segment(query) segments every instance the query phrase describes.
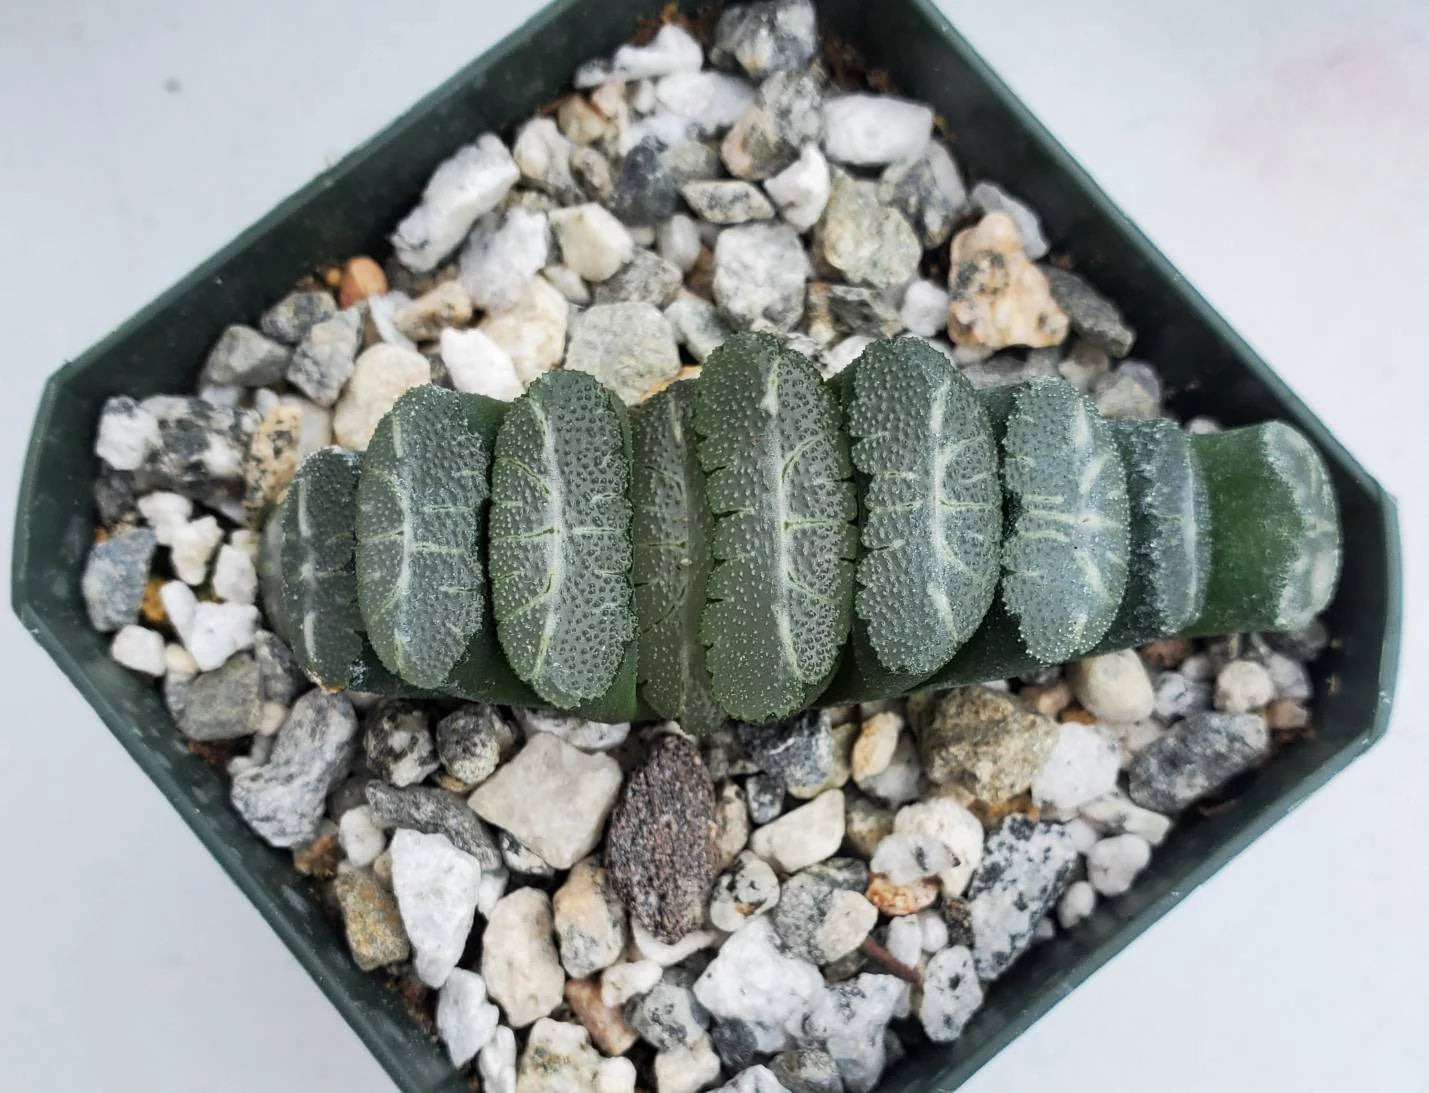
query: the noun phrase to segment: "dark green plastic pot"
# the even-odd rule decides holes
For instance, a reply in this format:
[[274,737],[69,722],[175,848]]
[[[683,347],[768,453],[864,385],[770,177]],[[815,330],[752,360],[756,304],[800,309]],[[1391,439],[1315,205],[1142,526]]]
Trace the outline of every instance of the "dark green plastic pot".
[[[614,49],[661,0],[559,0],[364,146],[284,203],[98,345],[51,377],[37,414],[20,493],[13,565],[13,605],[23,621],[269,922],[404,1091],[465,1090],[439,1047],[421,1034],[392,993],[353,965],[340,932],[311,898],[289,857],[260,844],[227,805],[226,779],[181,745],[155,688],[109,660],[106,639],[89,629],[79,593],[79,574],[92,531],[93,431],[106,396],[188,390],[211,344],[228,322],[253,320],[301,275],[328,261],[384,248],[383,235],[411,207],[435,164],[476,134],[521,120],[562,90],[579,62]],[[1039,211],[1056,246],[1119,305],[1140,334],[1136,352],[1161,368],[1179,414],[1211,414],[1229,425],[1283,417],[1305,431],[1330,461],[1347,533],[1344,577],[1328,621],[1340,641],[1316,666],[1315,736],[1286,751],[1251,781],[1235,808],[1181,824],[1135,887],[1071,932],[1033,950],[991,989],[986,1005],[953,1047],[919,1054],[889,1076],[884,1091],[951,1090],[1230,858],[1371,745],[1384,731],[1391,700],[1400,628],[1400,556],[1394,503],[1273,373],[1162,257],[1002,84],[928,0],[825,0],[823,24],[891,74],[903,92],[933,104],[946,120],[967,174],[1005,182]]]

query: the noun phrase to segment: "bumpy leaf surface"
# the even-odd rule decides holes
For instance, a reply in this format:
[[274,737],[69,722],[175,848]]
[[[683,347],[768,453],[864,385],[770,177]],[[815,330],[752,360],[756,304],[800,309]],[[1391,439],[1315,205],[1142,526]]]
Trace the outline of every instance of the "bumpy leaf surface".
[[361,617],[357,603],[354,526],[359,457],[353,452],[328,447],[309,456],[296,473],[283,506],[281,556],[283,574],[282,591],[291,647],[299,661],[314,678],[331,687],[358,686],[365,648]]
[[1212,527],[1212,561],[1204,610],[1192,627],[1198,633],[1250,630],[1290,630],[1306,625],[1331,602],[1338,581],[1342,549],[1338,506],[1328,470],[1318,452],[1302,434],[1282,422],[1269,423],[1190,438],[1193,450],[1201,462],[1210,500]]
[[500,644],[513,670],[544,699],[562,709],[602,696],[616,681],[633,635],[629,429],[622,403],[587,374],[559,370],[545,374],[511,405],[498,433],[492,474],[489,555],[493,604]]
[[972,386],[940,351],[920,339],[902,338],[872,343],[853,365],[847,416],[854,464],[866,479],[855,607],[878,663],[889,672],[926,676],[948,661],[977,628],[992,601],[999,571],[1001,504],[996,445],[989,422]]
[[1016,619],[1026,650],[1041,661],[1054,664],[1084,654],[1105,634],[1117,612],[1126,586],[1129,548],[1129,511],[1125,472],[1110,426],[1087,398],[1061,379],[1036,379],[1017,390],[1003,436],[1003,485],[1009,520],[1003,550],[1002,601],[1009,614]]
[[847,440],[836,395],[824,385],[811,361],[767,335],[745,333],[730,338],[706,360],[699,384],[695,415],[699,458],[714,519],[713,559],[701,629],[714,696],[728,716],[751,722],[769,722],[806,707],[828,682],[850,628],[856,505]]
[[712,696],[699,629],[709,571],[712,520],[705,494],[704,476],[696,457],[693,419],[697,387],[694,382],[678,382],[632,411],[633,465],[633,577],[638,630],[641,697],[658,715],[678,721],[688,733],[708,733],[724,720]]
[[1131,519],[1128,582],[1122,605],[1101,646],[1107,650],[1128,648],[1178,633],[1198,616],[1204,603],[1212,537],[1208,499],[1197,461],[1193,458],[1186,434],[1171,421],[1164,419],[1111,421],[1111,427],[1126,469]]
[[380,421],[362,460],[357,505],[357,566],[359,602],[369,638],[384,665],[407,681],[426,688],[442,686],[484,621],[486,592],[481,550],[485,523],[491,444],[505,404],[428,385],[409,390]]

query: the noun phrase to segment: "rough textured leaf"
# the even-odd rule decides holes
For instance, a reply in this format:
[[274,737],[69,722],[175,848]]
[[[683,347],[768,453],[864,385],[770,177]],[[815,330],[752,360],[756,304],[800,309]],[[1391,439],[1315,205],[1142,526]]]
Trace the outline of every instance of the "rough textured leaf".
[[822,383],[811,361],[765,334],[739,334],[728,340],[706,360],[699,383],[695,416],[699,455],[715,525],[711,551],[714,559],[701,626],[714,697],[729,716],[746,721],[767,723],[807,706],[829,680],[850,627],[856,507],[847,442],[836,395]]
[[329,447],[311,455],[296,472],[283,508],[282,539],[283,591],[291,648],[313,678],[330,687],[356,686],[365,646],[356,594],[354,521],[359,459],[356,453]]
[[1193,437],[1190,445],[1201,463],[1209,497],[1213,529],[1211,567],[1204,610],[1191,628],[1197,633],[1295,629],[1307,624],[1332,601],[1340,570],[1342,547],[1337,501],[1327,468],[1319,454],[1305,437],[1287,424],[1272,423]]
[[974,390],[940,351],[920,339],[903,338],[872,343],[853,366],[847,410],[853,464],[865,477],[855,610],[880,666],[892,673],[926,676],[948,661],[974,632],[991,604],[998,579],[1001,513],[997,450],[992,430]]
[[286,505],[285,501],[270,511],[261,535],[258,565],[260,580],[260,600],[269,626],[286,644],[291,644],[291,626],[288,616],[282,562],[283,522]]
[[484,622],[486,593],[481,551],[485,523],[491,444],[505,404],[428,385],[406,392],[379,423],[362,459],[357,499],[357,568],[359,604],[369,639],[384,664],[403,679],[425,688],[442,686]]
[[498,433],[492,480],[489,552],[493,605],[501,647],[515,672],[549,703],[564,709],[601,696],[616,682],[634,632],[631,579],[629,428],[622,403],[588,374],[556,370],[541,377],[509,409]]
[[1117,612],[1126,586],[1129,545],[1129,513],[1125,471],[1110,427],[1087,398],[1060,379],[1038,379],[1021,386],[1015,394],[1003,437],[1003,487],[1008,516],[1003,552],[1002,602],[1017,624],[1028,653],[1050,664],[1085,654],[1105,633]]
[[1100,647],[1107,650],[1128,648],[1177,633],[1198,617],[1204,604],[1212,538],[1208,496],[1186,434],[1168,419],[1111,421],[1111,427],[1126,470],[1131,519],[1128,582],[1121,606]]
[[705,602],[713,522],[705,495],[704,476],[696,457],[693,419],[697,388],[694,382],[679,382],[632,410],[633,470],[633,579],[638,628],[640,695],[658,715],[678,721],[685,730],[700,735],[717,727],[725,720],[713,698],[698,626]]

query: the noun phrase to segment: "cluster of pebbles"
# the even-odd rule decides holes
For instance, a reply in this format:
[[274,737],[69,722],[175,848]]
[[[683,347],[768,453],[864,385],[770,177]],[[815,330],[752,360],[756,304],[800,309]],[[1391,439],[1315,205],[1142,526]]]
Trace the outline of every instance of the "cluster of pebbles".
[[386,267],[363,256],[311,279],[250,325],[229,326],[204,364],[197,395],[110,399],[98,428],[100,530],[82,579],[86,608],[120,664],[157,679],[181,737],[231,773],[231,804],[256,832],[316,880],[361,969],[386,972],[453,1059],[491,1093],[738,1090],[742,1093],[863,1092],[917,1043],[954,1041],[1019,955],[1128,891],[1184,810],[1219,794],[1309,726],[1307,664],[1328,640],[1318,624],[1298,635],[1167,641],[983,686],[888,703],[812,711],[776,725],[735,725],[695,742],[673,725],[604,725],[542,712],[326,692],[313,686],[264,622],[255,560],[261,527],[304,455],[332,443],[359,450],[402,391],[429,382],[509,400],[548,368],[584,369],[634,404],[697,367],[732,330],[774,330],[834,375],[873,338],[907,332],[937,344],[980,386],[1060,373],[1114,417],[1161,414],[1161,386],[1154,367],[1127,357],[1135,336],[1109,301],[1056,264],[1035,213],[992,181],[967,186],[926,105],[837,86],[825,66],[809,0],[776,0],[728,9],[705,44],[677,23],[576,72],[575,91],[504,139],[485,133],[443,163],[395,234]]

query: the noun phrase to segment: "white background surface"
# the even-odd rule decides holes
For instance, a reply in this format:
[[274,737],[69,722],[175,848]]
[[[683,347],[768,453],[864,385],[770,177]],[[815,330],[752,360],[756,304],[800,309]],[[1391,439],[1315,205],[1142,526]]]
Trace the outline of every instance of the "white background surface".
[[[1429,306],[1429,7],[1420,0],[1203,0],[1195,4],[942,0],[952,18],[1130,214],[1400,499],[1410,606],[1397,715],[1389,739],[1228,867],[967,1084],[970,1093],[1001,1091],[1425,1090],[1429,1077],[1423,1002],[1429,963],[1422,901],[1428,748],[1423,724],[1425,635],[1413,608],[1429,541],[1425,467],[1425,313]],[[411,7],[355,0],[87,3],[10,0],[0,5],[0,316],[0,456],[6,550],[22,451],[42,380],[257,217],[536,10],[534,0],[427,0]],[[5,878],[0,893],[0,1085],[17,1091],[387,1091],[391,1084],[260,919],[7,611],[0,633],[6,724],[0,732],[0,817]]]

